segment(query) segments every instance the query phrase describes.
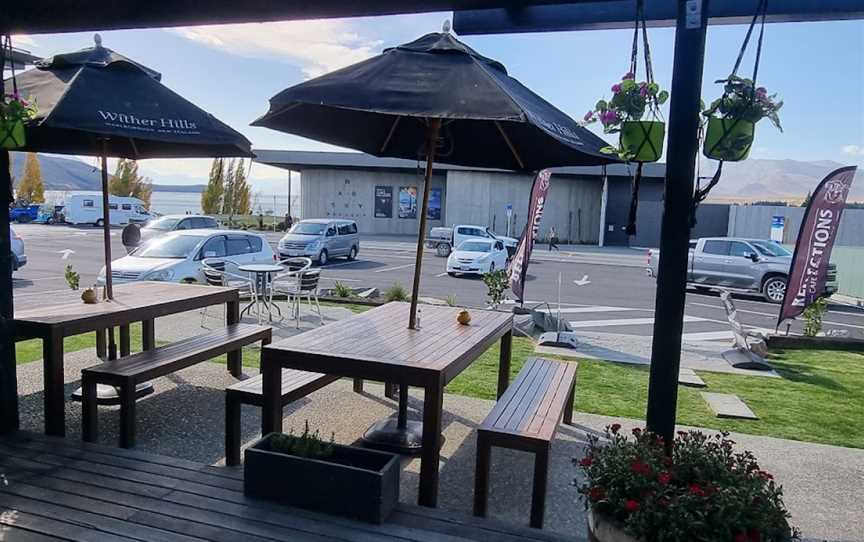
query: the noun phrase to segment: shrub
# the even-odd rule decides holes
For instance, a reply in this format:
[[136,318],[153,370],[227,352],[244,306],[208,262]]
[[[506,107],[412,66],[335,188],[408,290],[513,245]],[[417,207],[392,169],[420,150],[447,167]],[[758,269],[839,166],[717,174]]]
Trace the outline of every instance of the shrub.
[[490,305],[495,308],[502,303],[505,298],[505,293],[509,286],[509,283],[507,271],[503,269],[499,269],[483,275],[482,279],[488,290],[487,295]]
[[395,282],[391,287],[384,291],[383,296],[386,302],[399,301],[409,301],[410,297],[408,292],[401,283]]
[[342,298],[349,298],[353,296],[353,290],[342,282],[340,281],[336,281],[333,290],[336,296]]
[[65,267],[64,277],[70,289],[75,290],[79,290],[80,277],[79,273],[73,270],[73,266],[71,264],[67,264]]
[[819,297],[802,312],[805,319],[805,324],[803,330],[804,335],[808,337],[814,337],[822,330],[822,323],[824,315],[827,310],[827,300],[823,297]]
[[456,295],[451,294],[447,296],[446,300],[446,304],[451,307],[456,307],[457,305],[457,300],[455,296]]
[[295,436],[292,429],[289,434],[278,434],[273,437],[271,441],[271,449],[276,452],[312,459],[322,459],[332,456],[333,452],[333,445],[335,438],[335,434],[331,434],[330,442],[326,442],[320,438],[318,430],[313,433],[310,432],[308,420],[306,420],[303,433],[299,436]]
[[637,428],[633,430],[633,438],[620,434],[620,423],[606,427],[607,444],[601,444],[598,437],[590,435],[586,455],[575,461],[587,479],[578,487],[586,506],[621,526],[627,533],[645,542],[688,541],[780,542],[799,538],[799,532],[788,524],[789,514],[782,501],[782,488],[775,484],[771,475],[761,470],[751,452],[735,452],[727,433],[711,436],[696,431],[678,432],[668,456],[663,438]]

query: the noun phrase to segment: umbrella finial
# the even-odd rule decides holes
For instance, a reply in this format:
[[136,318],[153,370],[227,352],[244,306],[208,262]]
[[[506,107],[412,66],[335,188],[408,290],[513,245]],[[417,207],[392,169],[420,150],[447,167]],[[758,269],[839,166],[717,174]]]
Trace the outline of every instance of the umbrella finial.
[[95,45],[98,49],[102,47],[102,38],[100,34],[96,33],[95,35],[94,33],[94,41]]
[[451,29],[451,23],[449,19],[445,19],[444,24],[443,22],[442,32],[446,34],[449,34]]

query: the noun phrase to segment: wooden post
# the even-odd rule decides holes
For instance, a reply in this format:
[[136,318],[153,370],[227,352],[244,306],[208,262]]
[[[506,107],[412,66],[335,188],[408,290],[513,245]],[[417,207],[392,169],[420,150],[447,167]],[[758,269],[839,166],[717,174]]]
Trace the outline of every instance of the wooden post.
[[[0,272],[0,343],[0,435],[19,429],[19,414],[14,333],[14,320],[10,229],[8,208],[12,201],[9,151],[0,148],[0,211]],[[4,95],[2,78],[0,76],[0,96]]]
[[431,181],[437,139],[441,124],[441,119],[429,119],[427,130],[427,161],[426,165],[419,227],[417,243],[417,250],[415,264],[409,320],[409,329],[416,329],[416,312],[418,302],[424,243]]
[[[698,130],[708,8],[708,0],[677,0],[678,7],[669,121],[665,190],[655,307],[655,314],[649,382],[649,392],[646,417],[648,429],[664,438],[670,444],[675,433],[678,382],[685,301],[690,229],[689,218],[694,188],[695,163],[698,156]],[[687,7],[692,3],[701,8],[701,13],[688,16]]]
[[108,299],[113,300],[113,285],[111,261],[112,261],[111,248],[110,225],[110,215],[108,185],[107,158],[107,140],[101,139],[101,148],[102,190],[103,216],[103,236],[105,267],[106,273],[105,278],[106,282],[105,285]]

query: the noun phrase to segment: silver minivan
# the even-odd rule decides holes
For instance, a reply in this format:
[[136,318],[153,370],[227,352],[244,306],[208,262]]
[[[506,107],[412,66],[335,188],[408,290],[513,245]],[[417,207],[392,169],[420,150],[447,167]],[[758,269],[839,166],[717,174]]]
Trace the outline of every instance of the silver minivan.
[[277,249],[281,259],[298,256],[309,257],[320,265],[324,265],[331,259],[335,257],[345,257],[349,260],[354,260],[359,252],[360,243],[357,225],[355,221],[342,219],[305,219],[295,224],[279,241]]
[[12,272],[16,271],[27,263],[27,258],[24,247],[24,243],[21,237],[10,228],[11,247],[12,249],[11,262]]

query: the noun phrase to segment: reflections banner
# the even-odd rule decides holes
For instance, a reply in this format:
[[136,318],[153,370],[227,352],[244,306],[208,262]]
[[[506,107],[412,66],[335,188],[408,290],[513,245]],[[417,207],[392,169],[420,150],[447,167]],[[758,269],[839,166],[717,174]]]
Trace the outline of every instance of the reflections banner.
[[533,245],[539,234],[539,228],[545,206],[545,202],[551,182],[551,172],[547,168],[537,173],[532,185],[531,197],[527,216],[528,220],[521,239],[508,269],[510,288],[519,301],[524,301],[524,284],[531,253],[533,249]]
[[785,320],[800,315],[806,307],[818,299],[824,292],[830,257],[844,207],[857,168],[853,166],[838,169],[831,173],[821,182],[813,193],[803,218],[799,232],[783,302],[777,322],[778,327]]

